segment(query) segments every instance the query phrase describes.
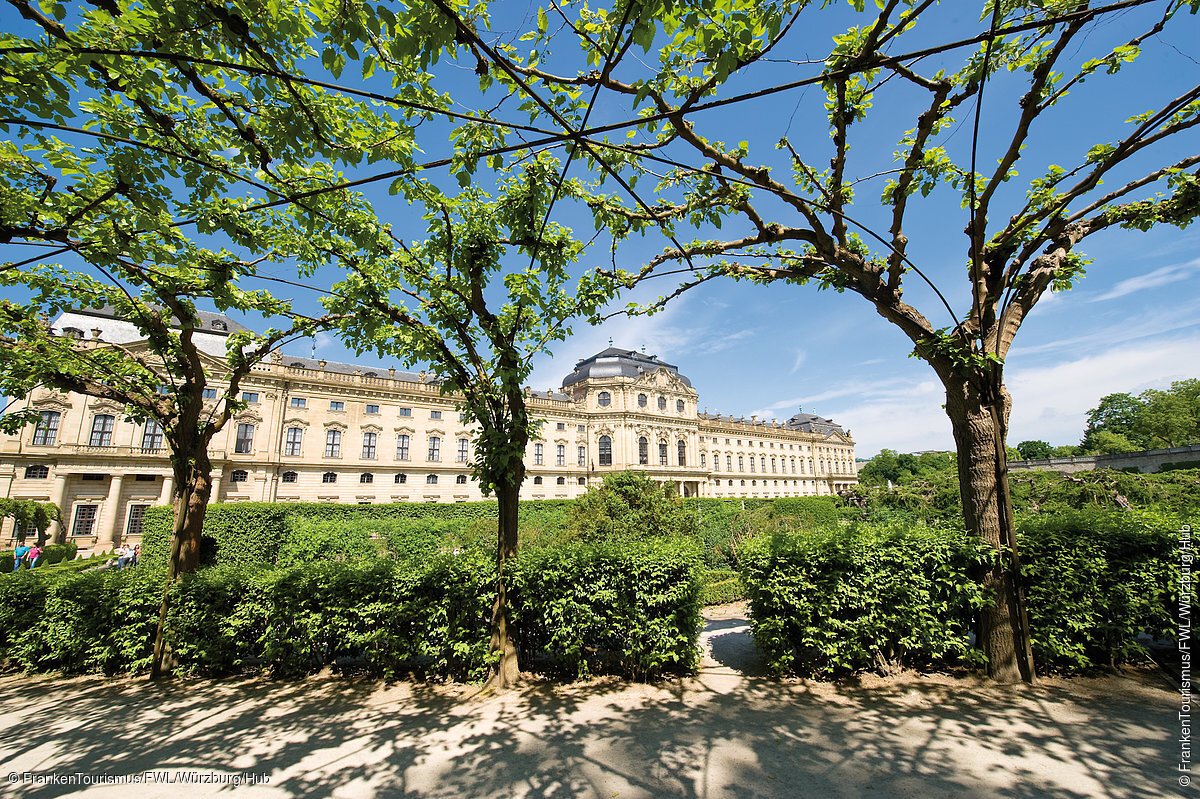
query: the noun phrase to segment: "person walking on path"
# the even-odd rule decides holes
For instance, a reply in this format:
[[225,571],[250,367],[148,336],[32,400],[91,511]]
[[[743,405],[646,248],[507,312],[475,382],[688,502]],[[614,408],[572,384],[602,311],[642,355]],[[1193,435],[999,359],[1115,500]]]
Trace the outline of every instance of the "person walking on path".
[[43,552],[42,548],[35,543],[30,549],[26,556],[28,561],[28,568],[32,569],[36,567]]
[[13,572],[18,571],[27,554],[30,552],[31,548],[22,541],[15,546],[14,551],[14,559]]

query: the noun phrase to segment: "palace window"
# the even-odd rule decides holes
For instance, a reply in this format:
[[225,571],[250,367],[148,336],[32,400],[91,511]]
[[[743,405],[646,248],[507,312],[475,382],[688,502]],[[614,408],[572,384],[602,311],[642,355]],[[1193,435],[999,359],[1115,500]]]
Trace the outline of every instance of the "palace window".
[[638,461],[640,465],[648,465],[648,439],[645,437],[639,437],[638,442]]
[[607,407],[611,405],[611,395],[608,391],[603,391],[598,394],[597,399],[598,404],[602,407]]
[[558,422],[556,425],[556,430],[561,431],[565,431],[566,427],[566,424],[562,422]]
[[565,445],[560,444],[556,446],[556,465],[561,466],[565,466],[565,452],[566,448]]
[[327,472],[322,474],[322,484],[332,484],[337,482],[337,474],[334,472]]
[[676,409],[678,413],[683,413],[685,409],[685,404],[683,400],[676,400]]
[[377,404],[366,404],[365,409],[366,414],[374,415],[378,415],[380,412],[380,406]]
[[701,452],[700,457],[700,466],[702,467],[706,467],[706,454]]
[[643,393],[639,393],[637,396],[637,401],[638,407],[644,408],[648,405],[648,400],[647,395]]
[[77,505],[76,507],[71,532],[72,536],[88,536],[92,534],[94,529],[97,516],[98,505],[93,504]]
[[290,407],[295,408],[307,408],[307,399],[304,397],[291,397],[290,402]]
[[325,457],[340,457],[341,431],[332,429],[327,430],[325,450],[324,453]]
[[464,438],[459,438],[457,441],[457,448],[456,461],[462,463],[468,462],[468,439]]
[[438,480],[438,476],[435,474],[428,474],[426,480],[426,484],[437,484]]
[[213,320],[210,324],[211,329],[221,331],[227,331],[228,329],[226,322],[219,320]]
[[427,461],[440,461],[440,437],[434,436],[430,436],[428,440],[428,444]]
[[438,410],[431,410],[430,415],[430,420],[440,420],[443,418],[442,411]]
[[304,428],[296,427],[291,427],[286,430],[285,451],[285,456],[299,456],[301,451]]
[[535,476],[533,480],[533,484],[536,485],[542,485],[543,483],[543,478],[540,476]]
[[243,483],[248,481],[248,472],[245,470],[233,470],[230,479],[231,483]]
[[677,443],[677,457],[679,466],[686,466],[686,444],[684,440],[679,440]]
[[373,432],[364,432],[362,442],[362,459],[375,459],[377,451],[377,433]]
[[612,466],[612,438],[606,435],[600,437],[598,442],[599,456],[599,466]]
[[749,459],[750,472],[753,473],[756,471],[756,464],[754,456],[751,455]]
[[162,449],[164,441],[164,432],[162,427],[154,418],[146,421],[143,432],[142,445],[143,452],[152,452]]
[[544,448],[542,443],[536,443],[534,446],[534,465],[543,465],[544,454],[543,453]]
[[61,416],[60,412],[52,411],[40,411],[40,417],[34,430],[32,441],[32,445],[50,446],[55,444]]
[[738,458],[738,471],[740,472],[745,471],[744,466],[744,460],[743,456],[739,455]]
[[412,409],[409,407],[400,407],[398,410],[398,415],[401,417],[411,417],[412,413]]
[[586,479],[583,477],[578,477],[577,480],[577,484],[581,486],[586,485]]
[[249,403],[259,403],[259,394],[256,392],[243,392],[241,396],[242,401]]
[[668,446],[666,441],[660,441],[658,445],[659,465],[665,466],[668,465]]
[[407,475],[403,473],[395,474],[394,483],[397,484],[405,484],[407,481]]
[[146,510],[149,506],[144,504],[138,504],[129,506],[126,534],[132,536],[138,536],[142,535],[144,527],[144,517]]
[[559,485],[565,485],[566,482],[565,477],[560,476],[556,480],[556,484]]
[[84,332],[80,329],[71,327],[63,328],[63,336],[78,340],[82,340],[84,337]]
[[657,401],[658,409],[661,411],[665,411],[667,407],[667,401],[665,397],[659,396]]
[[26,466],[24,473],[24,479],[44,479],[48,477],[49,471],[48,466],[40,464]]
[[581,467],[586,466],[586,446],[577,446],[577,465]]
[[330,401],[329,406],[329,411],[344,411],[345,405],[344,401]]
[[396,459],[403,461],[409,460],[409,455],[410,437],[405,434],[398,434],[396,438]]
[[374,477],[373,473],[361,473],[360,476],[360,484],[369,484],[373,483]]
[[[732,471],[732,456],[728,454],[726,456],[726,471]],[[740,458],[739,460],[739,466],[740,464]]]
[[296,483],[298,478],[297,472],[293,471],[287,471],[282,474],[281,479],[283,483]]
[[94,417],[93,424],[89,441],[90,446],[111,446],[115,421],[115,417],[107,414],[99,414]]
[[202,390],[202,399],[216,399],[218,394],[217,389],[211,388],[206,388]]
[[255,427],[253,424],[243,423],[238,425],[236,434],[235,445],[235,453],[240,454],[248,454],[253,452],[253,439]]
[[467,483],[467,475],[456,475],[456,484],[463,485]]

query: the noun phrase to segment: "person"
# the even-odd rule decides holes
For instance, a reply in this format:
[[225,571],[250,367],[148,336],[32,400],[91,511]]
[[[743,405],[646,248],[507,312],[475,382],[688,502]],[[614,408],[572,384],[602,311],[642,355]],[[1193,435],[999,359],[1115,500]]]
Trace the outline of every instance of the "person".
[[114,550],[114,554],[117,555],[117,559],[116,564],[118,569],[123,569],[128,566],[132,555],[132,549],[123,545]]
[[134,545],[131,559],[130,566],[137,566],[140,556],[140,543]]
[[28,568],[31,569],[35,568],[43,552],[42,548],[35,543],[29,550],[26,556],[28,563]]
[[19,541],[14,550],[14,560],[13,573],[19,570],[23,561],[31,548],[26,545],[24,541]]

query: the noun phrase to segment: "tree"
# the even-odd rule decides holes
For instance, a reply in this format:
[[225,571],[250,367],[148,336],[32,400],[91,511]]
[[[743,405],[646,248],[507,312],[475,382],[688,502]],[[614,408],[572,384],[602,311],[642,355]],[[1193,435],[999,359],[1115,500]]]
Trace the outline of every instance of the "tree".
[[[995,564],[980,578],[996,601],[981,616],[978,635],[992,678],[1009,681],[1034,677],[1007,478],[1006,439],[1011,400],[1003,382],[1006,359],[1017,332],[1046,290],[1069,288],[1089,263],[1079,246],[1103,230],[1189,225],[1200,206],[1199,154],[1168,148],[1200,123],[1200,85],[1136,110],[1119,138],[1086,148],[1073,165],[1052,165],[1017,192],[1012,189],[1034,131],[1055,130],[1049,121],[1081,83],[1116,73],[1195,2],[1156,3],[1145,27],[1109,46],[1094,31],[1108,13],[1140,4],[1137,0],[1093,8],[1085,2],[998,2],[982,5],[987,30],[964,40],[974,50],[949,71],[927,66],[947,61],[963,42],[901,49],[938,15],[938,5],[910,0],[851,1],[861,23],[846,29],[820,63],[820,73],[779,87],[753,83],[753,69],[805,46],[786,44],[801,35],[818,6],[807,2],[686,3],[617,1],[611,9],[556,4],[539,12],[527,49],[488,47],[466,17],[460,18],[462,36],[485,69],[485,85],[494,81],[526,100],[526,107],[563,125],[561,108],[580,109],[590,92],[602,91],[634,107],[634,143],[580,134],[573,140],[598,173],[657,181],[659,202],[626,208],[618,198],[602,198],[611,213],[662,227],[671,244],[637,271],[613,271],[629,285],[666,270],[689,275],[664,301],[708,280],[727,278],[786,284],[809,284],[859,295],[906,335],[943,384],[956,447],[965,524],[996,550]],[[821,154],[793,144],[786,133],[775,141],[786,162],[750,142],[727,144],[704,111],[804,86],[821,86],[831,143]],[[952,209],[935,201],[948,195],[964,210],[966,310],[960,314],[909,251],[910,212],[928,201],[936,211],[940,230]],[[889,93],[889,108],[916,103],[919,109],[902,138],[881,196],[879,231],[859,222],[863,182],[876,178],[873,166],[855,172],[849,135]],[[1004,137],[997,153],[979,151],[986,86],[1019,79],[1018,100],[1004,121],[989,113],[989,134]],[[904,294],[912,280],[923,281],[952,324],[939,326]],[[565,36],[582,47],[584,65],[553,71],[548,55],[566,50]],[[950,142],[960,118],[974,131],[957,154]],[[754,89],[741,96],[720,93],[734,76]],[[698,237],[681,245],[675,229],[691,224]],[[652,56],[623,59],[635,47]]]
[[1053,447],[1044,441],[1038,440],[1029,440],[1018,443],[1016,448],[1021,458],[1026,460],[1035,459],[1045,459],[1053,457]]
[[509,572],[518,547],[518,507],[527,447],[542,423],[531,415],[525,383],[532,369],[532,358],[569,334],[569,320],[596,313],[612,297],[613,283],[591,272],[576,280],[569,270],[584,249],[570,230],[547,220],[554,199],[584,196],[581,183],[561,180],[558,161],[545,152],[515,166],[496,170],[502,175],[496,198],[474,186],[451,198],[428,182],[410,181],[402,190],[426,207],[427,239],[410,245],[392,238],[389,230],[346,238],[329,245],[346,249],[351,271],[326,300],[327,308],[340,316],[343,334],[356,349],[394,356],[408,364],[427,363],[433,368],[442,391],[461,400],[462,422],[476,424],[471,468],[484,494],[495,493],[498,503],[496,595],[491,616],[491,650],[498,661],[489,683],[503,689],[520,679],[516,640],[508,605]]
[[1146,390],[1136,397],[1127,393],[1117,393],[1104,396],[1096,408],[1090,411],[1081,447],[1085,452],[1105,454],[1136,451],[1145,449],[1178,447],[1200,442],[1200,379],[1174,381],[1168,390]]
[[680,498],[668,485],[654,481],[643,472],[626,471],[606,476],[599,488],[589,490],[573,507],[568,526],[572,534],[589,541],[614,540],[632,540],[669,536],[694,531],[696,524],[695,517],[686,511]]
[[1141,439],[1140,418],[1144,410],[1144,404],[1142,400],[1128,393],[1114,393],[1102,397],[1097,407],[1089,411],[1086,430],[1080,446],[1087,452],[1095,449],[1093,439],[1097,433],[1104,431],[1131,440],[1133,436]]
[[27,531],[32,527],[36,532],[37,542],[40,547],[45,544],[45,536],[51,522],[62,519],[60,509],[52,503],[21,499],[5,498],[0,498],[0,519],[12,517],[18,531]]
[[1101,429],[1092,434],[1087,445],[1084,449],[1084,454],[1095,455],[1109,455],[1122,454],[1143,451],[1143,447],[1133,442],[1124,435],[1107,430]]
[[[328,93],[295,77],[314,44],[323,40],[330,63],[364,26],[357,9],[342,11],[288,4],[242,6],[203,2],[105,2],[72,14],[62,3],[9,0],[29,24],[26,30],[3,35],[6,94],[0,102],[0,123],[14,138],[0,145],[0,244],[42,247],[42,253],[0,266],[0,284],[15,290],[0,305],[0,389],[21,398],[40,385],[114,400],[135,420],[153,420],[162,427],[174,474],[174,536],[152,675],[163,665],[162,626],[173,579],[198,565],[202,525],[211,488],[209,443],[241,407],[238,383],[264,355],[293,336],[309,334],[334,320],[300,314],[290,301],[245,283],[268,278],[264,265],[275,263],[310,269],[333,262],[315,229],[338,233],[344,217],[359,224],[361,206],[344,192],[336,166],[380,158],[406,163],[412,150],[412,128],[380,116],[369,103]],[[144,342],[133,348],[71,338],[52,329],[48,318],[68,308],[102,308],[135,325]],[[196,340],[201,302],[222,311],[285,321],[283,327],[230,335],[225,353],[204,353]],[[422,93],[419,87],[397,67],[395,98]],[[4,419],[10,427],[31,418],[18,412]],[[222,388],[207,396],[215,380]]]

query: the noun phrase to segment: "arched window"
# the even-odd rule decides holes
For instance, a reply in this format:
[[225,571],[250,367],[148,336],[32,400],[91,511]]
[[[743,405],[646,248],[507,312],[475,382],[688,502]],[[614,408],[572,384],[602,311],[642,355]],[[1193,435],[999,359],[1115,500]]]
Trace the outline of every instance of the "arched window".
[[557,478],[556,483],[558,485],[565,485],[566,483],[565,477],[561,476]]
[[659,396],[657,401],[658,409],[661,411],[665,411],[667,407],[667,401],[665,397]]
[[248,471],[239,469],[232,471],[230,479],[232,483],[240,483],[247,482],[248,478]]
[[90,446],[111,446],[115,421],[115,416],[107,414],[98,414],[93,419],[93,424],[89,441]]
[[668,446],[666,440],[660,440],[658,445],[659,465],[664,466],[668,465]]
[[535,476],[533,481],[534,485],[542,485],[543,483],[543,478],[540,476]]
[[578,477],[577,480],[577,484],[581,486],[587,485],[586,484],[586,479],[583,477]]
[[44,479],[48,477],[49,471],[48,466],[39,464],[26,466],[24,473],[25,479]]
[[407,475],[403,473],[398,473],[400,474],[396,474],[394,480],[395,484],[403,484],[407,482]]
[[648,439],[644,436],[638,438],[638,461],[640,465],[648,465]]
[[293,471],[287,471],[282,474],[282,483],[296,483],[298,478],[297,472]]
[[686,444],[684,440],[679,440],[677,443],[677,458],[679,466],[686,466]]
[[214,320],[209,324],[213,330],[226,331],[228,330],[228,326],[224,321],[218,320]]
[[648,403],[648,399],[647,395],[643,393],[639,393],[637,396],[637,403],[638,407],[642,408],[646,407]]
[[438,475],[434,474],[428,474],[426,480],[426,484],[437,484],[438,480]]
[[599,466],[612,466],[612,441],[611,437],[604,435],[599,438]]
[[683,400],[676,400],[676,409],[678,413],[683,413],[685,409],[685,404]]
[[334,472],[327,472],[322,474],[322,483],[328,484],[337,483],[337,474]]
[[63,328],[63,336],[78,340],[82,340],[84,336],[84,332],[80,329],[71,327]]
[[51,446],[55,444],[61,416],[58,411],[41,411],[39,420],[33,432],[32,445]]
[[361,473],[360,476],[360,484],[368,484],[373,483],[374,476],[373,473]]
[[611,395],[608,391],[603,391],[598,394],[597,398],[598,404],[602,407],[608,407],[611,403]]
[[467,483],[467,475],[456,475],[456,484],[463,485]]

